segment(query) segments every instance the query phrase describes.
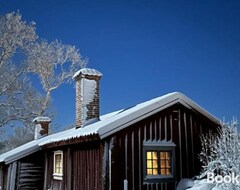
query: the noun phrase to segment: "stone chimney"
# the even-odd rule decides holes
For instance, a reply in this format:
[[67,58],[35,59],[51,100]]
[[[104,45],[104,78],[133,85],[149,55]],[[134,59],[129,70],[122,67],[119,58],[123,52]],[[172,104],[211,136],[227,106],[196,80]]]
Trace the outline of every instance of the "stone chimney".
[[33,121],[34,124],[35,122],[35,130],[34,139],[36,140],[48,135],[49,127],[49,123],[51,122],[50,118],[46,117],[36,117]]
[[99,114],[100,116],[99,109],[99,82],[102,76],[102,73],[94,69],[87,68],[83,68],[74,74],[73,78],[76,82],[76,128],[84,127],[89,124],[93,123],[99,120]]

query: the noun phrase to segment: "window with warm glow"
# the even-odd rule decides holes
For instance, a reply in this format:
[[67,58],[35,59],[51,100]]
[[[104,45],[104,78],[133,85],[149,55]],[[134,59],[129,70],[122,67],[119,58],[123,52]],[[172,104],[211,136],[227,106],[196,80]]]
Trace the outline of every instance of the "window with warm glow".
[[174,180],[175,176],[175,144],[171,142],[164,142],[160,141],[156,142],[149,142],[149,141],[143,143],[143,169],[144,169],[143,173],[144,177],[144,181],[157,181],[170,180]]
[[147,151],[147,165],[147,175],[171,175],[171,153],[167,151]]
[[61,180],[63,175],[63,152],[61,151],[55,151],[54,154],[54,160],[53,171],[53,175],[54,179],[56,179]]
[[155,151],[147,151],[147,175],[157,175],[158,173],[158,159],[157,152]]
[[162,152],[164,151],[160,152],[160,174],[163,175],[171,175],[171,153],[169,152]]

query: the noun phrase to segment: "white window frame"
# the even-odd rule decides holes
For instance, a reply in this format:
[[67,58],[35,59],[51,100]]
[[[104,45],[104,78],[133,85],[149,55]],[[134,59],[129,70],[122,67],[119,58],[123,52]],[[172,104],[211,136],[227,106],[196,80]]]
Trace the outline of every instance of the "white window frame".
[[[62,180],[63,178],[63,151],[59,150],[58,151],[54,151],[53,164],[53,178],[57,180]],[[58,172],[58,174],[55,169],[56,169],[55,164],[56,164],[56,160],[54,159],[56,159],[56,155],[61,155],[61,173]]]

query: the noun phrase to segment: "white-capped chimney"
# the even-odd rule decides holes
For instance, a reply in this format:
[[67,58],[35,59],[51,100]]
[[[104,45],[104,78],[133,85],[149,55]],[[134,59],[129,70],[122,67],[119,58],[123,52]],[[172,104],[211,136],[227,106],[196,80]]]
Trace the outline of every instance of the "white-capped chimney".
[[99,82],[102,76],[102,73],[94,69],[87,68],[83,68],[74,74],[73,78],[76,82],[76,128],[84,127],[89,124],[93,123],[99,120],[99,114],[100,116],[99,109]]
[[36,140],[48,135],[49,129],[49,124],[51,121],[51,119],[47,117],[36,117],[33,121],[34,124],[35,122],[35,130],[34,139]]

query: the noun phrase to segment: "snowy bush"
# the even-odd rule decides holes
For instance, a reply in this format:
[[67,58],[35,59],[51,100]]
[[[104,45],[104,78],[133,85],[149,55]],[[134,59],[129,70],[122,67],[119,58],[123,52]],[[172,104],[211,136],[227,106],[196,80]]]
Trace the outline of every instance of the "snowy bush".
[[[200,155],[200,160],[203,165],[203,170],[200,176],[200,178],[206,177],[209,172],[216,174],[214,175],[219,175],[223,176],[230,175],[234,173],[236,175],[240,175],[240,136],[238,132],[238,127],[237,129],[238,124],[236,120],[234,120],[230,123],[222,123],[218,134],[214,134],[210,133],[202,136],[201,138],[202,148]],[[223,183],[217,185],[223,189],[240,189],[240,184],[234,183]]]

